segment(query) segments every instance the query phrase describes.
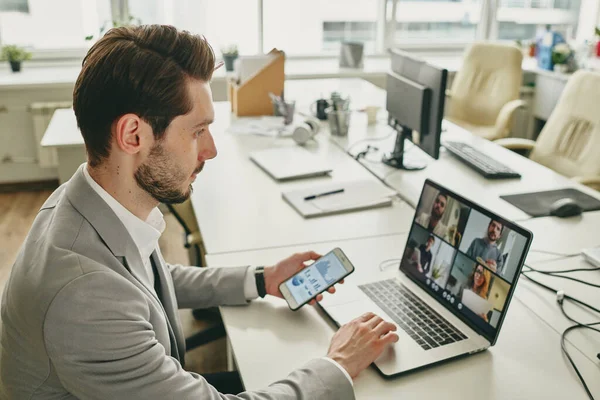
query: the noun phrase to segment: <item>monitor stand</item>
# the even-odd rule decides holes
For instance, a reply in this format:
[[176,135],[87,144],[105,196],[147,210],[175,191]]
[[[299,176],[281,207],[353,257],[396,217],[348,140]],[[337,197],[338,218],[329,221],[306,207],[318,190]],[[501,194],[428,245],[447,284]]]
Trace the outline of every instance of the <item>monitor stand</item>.
[[406,170],[421,170],[426,167],[426,163],[419,163],[419,160],[406,160],[405,147],[405,139],[412,140],[412,130],[405,127],[401,127],[401,131],[398,131],[395,142],[395,146],[392,152],[389,156],[385,155],[383,157],[382,162],[387,165],[394,168]]

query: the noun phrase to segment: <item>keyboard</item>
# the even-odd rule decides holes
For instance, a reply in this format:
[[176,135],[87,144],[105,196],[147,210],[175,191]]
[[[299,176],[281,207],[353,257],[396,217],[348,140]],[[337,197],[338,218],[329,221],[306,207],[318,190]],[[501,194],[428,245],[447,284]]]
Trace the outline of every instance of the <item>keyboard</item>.
[[461,161],[465,163],[488,179],[500,179],[521,178],[520,174],[501,163],[491,158],[486,154],[467,144],[459,142],[448,141],[444,143],[444,147],[453,154],[458,157]]
[[464,340],[466,336],[455,327],[402,285],[394,279],[390,279],[358,286],[362,291],[393,319],[395,323],[399,326],[419,345],[425,350],[429,350]]

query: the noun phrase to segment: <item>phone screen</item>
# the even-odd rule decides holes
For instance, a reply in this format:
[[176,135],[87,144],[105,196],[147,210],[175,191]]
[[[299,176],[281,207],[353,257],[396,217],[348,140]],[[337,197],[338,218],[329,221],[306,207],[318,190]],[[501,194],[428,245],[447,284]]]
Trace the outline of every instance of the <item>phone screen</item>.
[[333,252],[330,252],[286,281],[285,284],[292,296],[296,301],[298,305],[302,305],[319,293],[349,273]]

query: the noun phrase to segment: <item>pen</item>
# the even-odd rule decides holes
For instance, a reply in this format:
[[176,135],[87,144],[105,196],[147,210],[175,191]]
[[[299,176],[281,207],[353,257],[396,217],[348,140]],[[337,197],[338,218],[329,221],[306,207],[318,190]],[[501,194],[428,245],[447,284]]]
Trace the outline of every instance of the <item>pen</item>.
[[305,201],[310,200],[329,195],[345,192],[344,191],[343,187],[342,189],[335,190],[318,194],[308,196],[304,198]]

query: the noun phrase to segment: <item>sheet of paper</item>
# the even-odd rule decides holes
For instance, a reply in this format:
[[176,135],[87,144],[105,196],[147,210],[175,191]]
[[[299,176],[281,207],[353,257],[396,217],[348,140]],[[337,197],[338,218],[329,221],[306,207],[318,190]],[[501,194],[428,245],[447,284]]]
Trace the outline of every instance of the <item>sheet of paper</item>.
[[277,136],[285,130],[285,126],[283,122],[283,117],[263,116],[261,117],[245,117],[239,118],[232,122],[232,123],[227,130],[227,132],[235,134],[258,135],[263,136]]

